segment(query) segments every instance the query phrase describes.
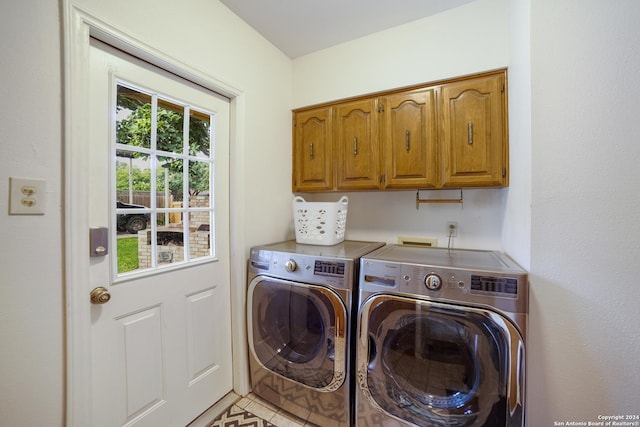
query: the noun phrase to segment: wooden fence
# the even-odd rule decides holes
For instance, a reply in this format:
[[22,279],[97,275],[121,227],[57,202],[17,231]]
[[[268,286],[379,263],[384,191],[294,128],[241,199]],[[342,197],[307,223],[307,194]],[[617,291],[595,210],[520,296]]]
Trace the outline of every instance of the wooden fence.
[[[148,191],[132,191],[132,200],[129,200],[130,194],[128,190],[117,190],[117,200],[126,203],[130,203],[144,206],[149,207],[151,206],[151,193]],[[156,192],[156,207],[169,207],[173,200],[173,196],[169,194],[169,202],[165,205],[165,196],[164,192]]]

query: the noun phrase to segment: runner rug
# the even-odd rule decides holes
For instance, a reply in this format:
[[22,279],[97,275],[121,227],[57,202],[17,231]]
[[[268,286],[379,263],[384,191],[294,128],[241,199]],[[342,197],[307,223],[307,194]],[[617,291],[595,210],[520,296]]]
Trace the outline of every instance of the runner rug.
[[229,409],[216,418],[208,427],[276,427],[276,426],[233,404]]

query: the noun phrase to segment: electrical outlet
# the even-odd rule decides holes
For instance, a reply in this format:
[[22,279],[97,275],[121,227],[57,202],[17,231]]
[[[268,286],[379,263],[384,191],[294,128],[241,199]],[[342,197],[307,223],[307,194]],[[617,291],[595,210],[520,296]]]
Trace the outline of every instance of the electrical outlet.
[[448,223],[447,221],[447,236],[453,237],[457,237],[458,231],[458,226],[457,222],[453,222],[449,221]]
[[31,179],[10,177],[10,188],[9,215],[43,215],[45,203],[45,180],[39,179]]

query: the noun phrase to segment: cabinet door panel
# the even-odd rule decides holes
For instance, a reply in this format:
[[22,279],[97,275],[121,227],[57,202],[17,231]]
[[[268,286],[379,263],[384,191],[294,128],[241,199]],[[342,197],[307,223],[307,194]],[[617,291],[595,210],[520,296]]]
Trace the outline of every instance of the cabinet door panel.
[[436,136],[435,99],[433,90],[423,90],[413,92],[388,95],[381,98],[384,109],[383,133],[385,164],[385,188],[431,188],[436,186],[438,171],[438,162],[436,156]]
[[332,148],[331,117],[331,107],[310,110],[296,113],[294,117],[293,170],[294,176],[293,191],[324,191],[333,189]]
[[368,99],[340,104],[334,108],[335,114],[334,125],[335,153],[337,168],[337,187],[340,190],[371,189],[379,189],[379,172],[378,123],[376,114],[377,100],[373,99]]
[[506,186],[506,134],[504,124],[505,105],[503,99],[504,76],[501,74],[453,83],[442,86],[443,113],[443,135],[442,140],[444,171],[444,187],[481,186]]

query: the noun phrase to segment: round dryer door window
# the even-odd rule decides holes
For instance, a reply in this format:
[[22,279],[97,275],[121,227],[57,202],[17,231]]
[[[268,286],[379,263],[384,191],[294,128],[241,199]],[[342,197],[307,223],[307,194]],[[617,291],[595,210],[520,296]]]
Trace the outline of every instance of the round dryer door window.
[[368,336],[367,349],[358,348],[358,366],[360,385],[374,406],[399,419],[421,426],[490,426],[507,425],[508,392],[512,369],[510,348],[512,343],[519,347],[521,342],[515,328],[505,328],[507,320],[497,314],[484,310],[399,297],[374,296],[364,304],[361,318],[365,318],[360,336]]
[[345,340],[347,312],[343,302],[337,293],[325,287],[268,278],[258,277],[250,283],[248,300],[250,348],[256,360],[267,369],[286,378],[315,389],[326,390],[335,390],[341,386],[345,378]]

